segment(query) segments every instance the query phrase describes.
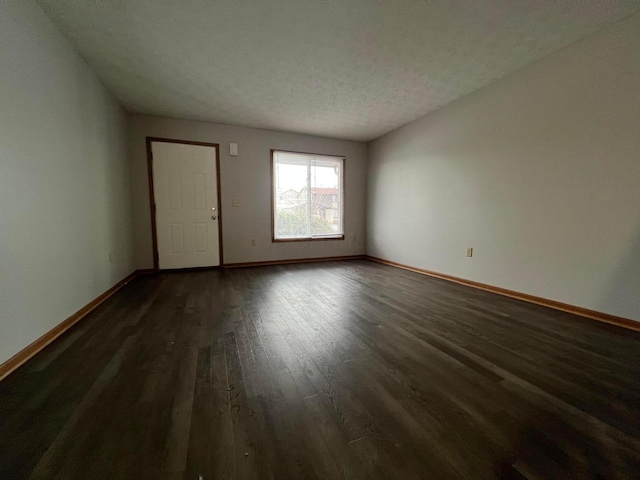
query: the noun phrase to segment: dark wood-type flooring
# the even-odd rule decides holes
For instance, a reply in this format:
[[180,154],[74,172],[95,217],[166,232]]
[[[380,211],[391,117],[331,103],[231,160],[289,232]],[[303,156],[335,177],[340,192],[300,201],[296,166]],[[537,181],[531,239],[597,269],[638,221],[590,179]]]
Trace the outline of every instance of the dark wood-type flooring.
[[0,479],[227,479],[286,479],[607,478],[640,478],[640,334],[463,286],[362,260],[341,262],[162,274],[137,278],[0,384]]

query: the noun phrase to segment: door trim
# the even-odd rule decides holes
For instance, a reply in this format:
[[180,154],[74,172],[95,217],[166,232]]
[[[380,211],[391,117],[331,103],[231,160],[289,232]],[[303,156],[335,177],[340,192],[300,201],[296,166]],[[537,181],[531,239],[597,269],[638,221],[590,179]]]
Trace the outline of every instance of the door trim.
[[151,217],[152,237],[153,259],[153,272],[159,272],[159,258],[157,240],[156,211],[153,177],[153,162],[151,146],[152,142],[159,142],[214,147],[216,148],[216,173],[217,191],[218,213],[218,231],[220,267],[224,267],[223,252],[222,225],[222,210],[221,193],[220,170],[220,145],[216,143],[201,142],[148,136],[146,138],[147,161],[149,188],[149,196]]

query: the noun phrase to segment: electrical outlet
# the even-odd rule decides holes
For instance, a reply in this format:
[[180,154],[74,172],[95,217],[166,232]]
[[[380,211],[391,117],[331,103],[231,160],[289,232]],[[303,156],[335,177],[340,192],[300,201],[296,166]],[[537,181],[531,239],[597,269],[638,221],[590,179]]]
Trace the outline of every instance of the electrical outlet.
[[256,246],[256,241],[257,240],[253,239],[251,241],[251,246],[254,247]]
[[471,247],[467,247],[466,250],[466,257],[472,257],[473,255],[473,248]]
[[239,200],[232,200],[232,207],[239,207]]

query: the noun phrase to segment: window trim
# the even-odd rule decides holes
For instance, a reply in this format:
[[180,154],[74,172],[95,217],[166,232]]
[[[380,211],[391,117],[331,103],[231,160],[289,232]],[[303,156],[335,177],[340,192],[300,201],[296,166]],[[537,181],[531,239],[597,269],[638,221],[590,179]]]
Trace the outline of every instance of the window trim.
[[[271,207],[271,237],[272,243],[301,242],[311,242],[322,241],[341,240],[345,239],[344,231],[346,226],[345,217],[346,219],[346,211],[345,207],[346,203],[346,157],[342,155],[323,154],[288,150],[278,149],[270,149],[270,173],[271,197],[270,201]],[[297,238],[275,238],[275,182],[274,173],[275,153],[277,152],[299,154],[304,155],[321,156],[337,158],[341,158],[343,162],[342,165],[342,217],[343,233],[339,235],[309,237]]]

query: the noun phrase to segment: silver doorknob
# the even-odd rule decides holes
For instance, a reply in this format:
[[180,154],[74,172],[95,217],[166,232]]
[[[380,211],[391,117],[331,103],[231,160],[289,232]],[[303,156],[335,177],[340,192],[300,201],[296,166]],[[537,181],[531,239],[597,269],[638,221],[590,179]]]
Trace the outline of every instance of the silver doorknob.
[[213,215],[211,218],[212,220],[216,220],[217,218],[217,216]]

